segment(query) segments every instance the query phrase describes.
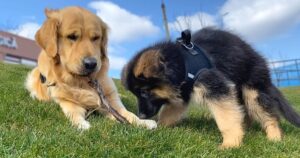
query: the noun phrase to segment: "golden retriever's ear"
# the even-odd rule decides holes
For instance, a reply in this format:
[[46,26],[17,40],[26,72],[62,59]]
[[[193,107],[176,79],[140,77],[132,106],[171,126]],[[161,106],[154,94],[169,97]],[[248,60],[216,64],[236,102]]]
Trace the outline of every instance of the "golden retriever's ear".
[[106,25],[103,21],[102,23],[102,36],[100,48],[101,52],[101,56],[102,54],[101,58],[103,59],[107,58],[106,59],[108,58],[107,53],[107,49],[108,35],[108,31],[109,27],[108,29],[107,23]]
[[58,11],[54,10],[50,10],[46,9],[45,11],[46,17],[47,15],[47,20],[43,23],[42,27],[38,30],[35,36],[35,38],[37,42],[46,52],[48,56],[53,58],[56,57],[58,50],[57,41],[58,43],[58,31],[59,21],[57,17],[58,13]]

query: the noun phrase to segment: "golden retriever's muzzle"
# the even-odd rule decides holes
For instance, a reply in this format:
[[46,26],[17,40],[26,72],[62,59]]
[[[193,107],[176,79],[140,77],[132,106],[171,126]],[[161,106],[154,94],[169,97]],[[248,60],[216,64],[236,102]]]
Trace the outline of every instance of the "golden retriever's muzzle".
[[85,57],[83,60],[83,70],[82,75],[85,76],[89,75],[94,72],[97,68],[97,60],[93,57]]

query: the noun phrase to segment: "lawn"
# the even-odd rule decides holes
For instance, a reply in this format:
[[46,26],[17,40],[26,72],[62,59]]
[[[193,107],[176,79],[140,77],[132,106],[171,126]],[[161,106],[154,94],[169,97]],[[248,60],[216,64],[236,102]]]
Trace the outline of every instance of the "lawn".
[[[44,103],[31,99],[24,88],[23,83],[27,73],[31,69],[26,67],[17,65],[11,65],[0,63],[0,157],[98,157],[205,157],[300,157],[300,129],[293,126],[285,121],[281,121],[281,126],[285,135],[283,141],[275,143],[267,140],[265,134],[257,124],[248,129],[246,133],[243,146],[237,149],[226,150],[222,151],[217,148],[221,140],[221,136],[217,128],[215,123],[205,111],[194,107],[190,109],[189,117],[185,119],[177,126],[173,128],[159,128],[155,130],[148,130],[118,123],[106,119],[100,115],[93,115],[87,119],[91,122],[92,128],[85,132],[81,132],[72,127],[67,119],[62,112],[57,104],[53,103]],[[299,112],[300,110],[300,87],[282,88],[283,93]],[[124,103],[130,111],[136,111],[136,102],[134,97],[120,86],[120,82],[116,81]]]

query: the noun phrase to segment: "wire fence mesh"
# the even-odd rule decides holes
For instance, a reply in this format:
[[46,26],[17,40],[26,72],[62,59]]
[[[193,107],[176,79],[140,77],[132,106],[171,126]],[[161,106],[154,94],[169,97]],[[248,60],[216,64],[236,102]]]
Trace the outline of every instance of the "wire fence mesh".
[[287,60],[273,61],[269,62],[269,66],[271,70],[271,74],[273,83],[278,87],[293,86],[295,86],[300,85],[300,59],[289,59],[291,60]]

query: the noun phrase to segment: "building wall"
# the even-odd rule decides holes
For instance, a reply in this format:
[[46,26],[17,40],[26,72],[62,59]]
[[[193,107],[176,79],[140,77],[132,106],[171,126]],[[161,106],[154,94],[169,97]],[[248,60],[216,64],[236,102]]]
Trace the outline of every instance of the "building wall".
[[39,54],[41,50],[40,48],[34,40],[29,39],[7,32],[0,31],[0,61],[7,62],[5,63],[21,64],[33,66],[35,66]]
[[0,61],[3,61],[4,59],[4,54],[0,52]]

